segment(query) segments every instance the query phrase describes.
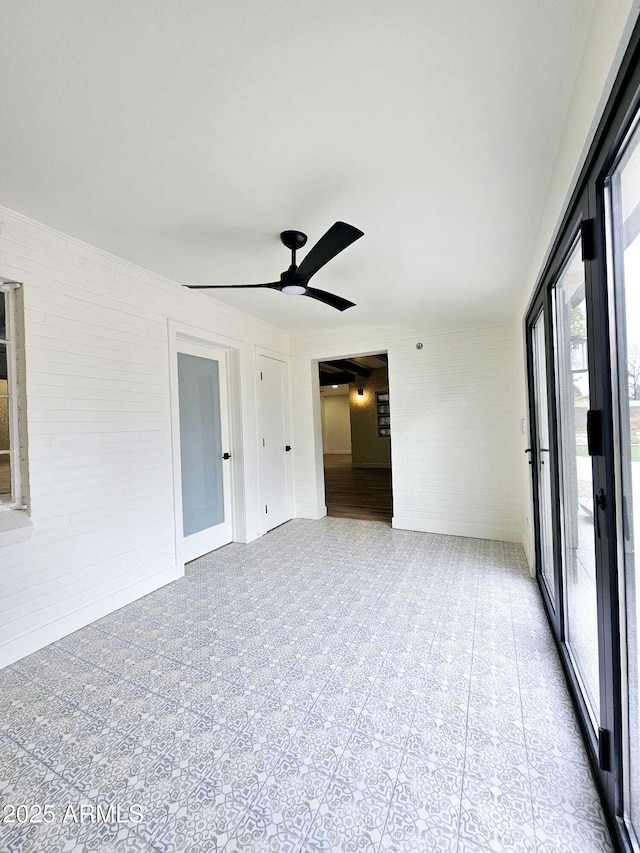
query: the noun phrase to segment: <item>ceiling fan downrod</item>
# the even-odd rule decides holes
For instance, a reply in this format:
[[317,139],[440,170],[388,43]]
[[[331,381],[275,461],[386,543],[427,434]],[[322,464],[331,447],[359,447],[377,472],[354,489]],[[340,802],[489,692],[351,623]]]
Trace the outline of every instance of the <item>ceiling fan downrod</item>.
[[292,261],[290,269],[297,270],[296,259],[296,252],[306,244],[307,240],[307,235],[302,232],[295,230],[286,230],[280,233],[281,242],[292,252]]
[[286,230],[281,233],[280,237],[282,242],[291,252],[292,258],[290,267],[286,271],[281,274],[282,292],[288,295],[302,295],[306,293],[307,289],[308,280],[297,274],[296,254],[297,250],[303,247],[307,241],[307,236],[302,232],[295,230]]

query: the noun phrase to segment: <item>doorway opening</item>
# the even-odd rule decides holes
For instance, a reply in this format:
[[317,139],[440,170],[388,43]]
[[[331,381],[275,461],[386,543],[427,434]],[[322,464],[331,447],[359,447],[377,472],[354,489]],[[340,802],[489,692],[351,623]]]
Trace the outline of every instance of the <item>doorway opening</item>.
[[392,522],[391,417],[387,354],[381,353],[319,362],[319,374],[322,416],[322,434],[326,508],[329,516]]

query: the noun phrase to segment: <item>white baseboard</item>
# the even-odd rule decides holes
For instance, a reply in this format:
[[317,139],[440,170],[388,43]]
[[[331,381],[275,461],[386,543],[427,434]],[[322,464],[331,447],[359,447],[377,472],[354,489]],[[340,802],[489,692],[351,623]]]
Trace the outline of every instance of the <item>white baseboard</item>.
[[415,519],[393,516],[392,527],[396,529],[400,529],[473,538],[486,539],[511,542],[521,544],[521,532],[512,528],[464,522],[453,522],[433,521],[426,519]]
[[0,669],[50,644],[144,596],[183,576],[185,567],[175,565],[96,601],[82,608],[7,642],[0,647]]
[[306,508],[302,507],[296,510],[295,518],[299,518],[315,520],[319,520],[327,515],[327,508],[326,505],[316,509]]

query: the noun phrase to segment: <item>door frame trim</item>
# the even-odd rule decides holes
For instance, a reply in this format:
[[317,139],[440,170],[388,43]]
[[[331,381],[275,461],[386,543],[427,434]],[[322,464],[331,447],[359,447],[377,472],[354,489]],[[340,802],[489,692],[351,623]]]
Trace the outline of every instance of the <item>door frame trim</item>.
[[241,384],[241,356],[242,342],[207,330],[168,319],[168,332],[169,385],[174,519],[174,547],[176,563],[184,572],[184,558],[182,516],[182,488],[180,446],[178,375],[178,355],[180,343],[191,343],[225,351],[227,358],[227,382],[229,429],[232,456],[231,463],[231,488],[232,492],[231,509],[232,542],[248,542],[245,500],[245,474],[242,427]]

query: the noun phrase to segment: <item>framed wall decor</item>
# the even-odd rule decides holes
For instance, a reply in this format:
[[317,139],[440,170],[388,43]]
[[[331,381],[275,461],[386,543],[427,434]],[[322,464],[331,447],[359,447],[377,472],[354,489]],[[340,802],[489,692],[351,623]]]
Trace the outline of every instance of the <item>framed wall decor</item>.
[[386,392],[377,392],[376,397],[378,424],[378,437],[390,437],[390,415],[389,392],[385,391]]

